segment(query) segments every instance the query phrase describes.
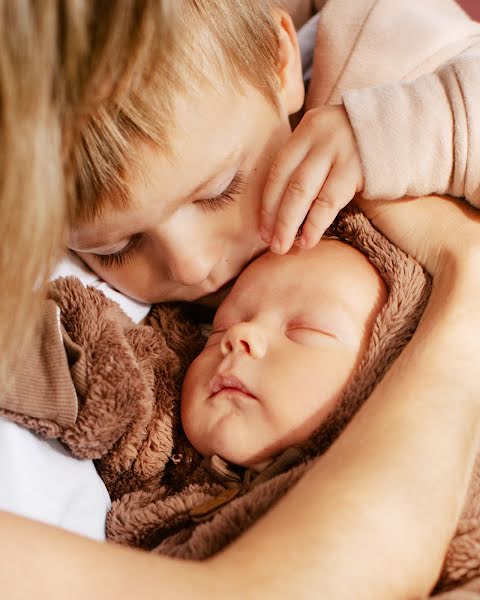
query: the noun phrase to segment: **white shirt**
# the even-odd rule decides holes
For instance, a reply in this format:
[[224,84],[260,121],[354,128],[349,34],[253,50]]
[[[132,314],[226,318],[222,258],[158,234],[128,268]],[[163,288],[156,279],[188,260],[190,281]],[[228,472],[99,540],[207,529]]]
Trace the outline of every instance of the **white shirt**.
[[99,540],[105,540],[105,519],[110,506],[110,499],[104,484],[99,477],[91,460],[80,460],[71,456],[57,440],[49,440],[43,439],[26,429],[0,417],[0,509],[64,528],[71,531]]

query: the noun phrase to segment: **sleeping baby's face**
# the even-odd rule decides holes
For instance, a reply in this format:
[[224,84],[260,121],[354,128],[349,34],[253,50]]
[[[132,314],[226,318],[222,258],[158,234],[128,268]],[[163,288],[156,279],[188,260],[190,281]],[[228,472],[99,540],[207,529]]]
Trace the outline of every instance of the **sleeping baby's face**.
[[252,466],[274,456],[287,447],[304,441],[314,432],[334,406],[366,349],[374,320],[386,300],[386,288],[377,271],[361,253],[344,243],[336,240],[322,240],[313,250],[303,251],[295,248],[284,257],[267,252],[251,264],[241,275],[215,315],[212,332],[204,349],[188,369],[182,392],[182,421],[186,435],[197,450],[206,456],[217,454],[229,462],[246,466]]

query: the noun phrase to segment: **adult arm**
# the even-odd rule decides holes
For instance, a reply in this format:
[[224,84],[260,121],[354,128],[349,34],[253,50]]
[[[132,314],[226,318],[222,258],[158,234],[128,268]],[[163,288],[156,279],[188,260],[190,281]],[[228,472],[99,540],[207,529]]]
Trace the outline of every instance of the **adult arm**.
[[[322,596],[334,599],[351,598],[355,588],[355,598],[411,598],[426,593],[438,574],[442,557],[459,515],[479,439],[480,385],[474,367],[480,344],[480,336],[470,335],[480,323],[477,277],[471,275],[478,269],[477,243],[464,234],[461,247],[449,247],[440,261],[432,259],[440,246],[432,242],[427,258],[436,282],[426,313],[411,343],[341,437],[294,490],[247,533],[219,555],[201,564],[182,562],[108,545],[102,545],[4,513],[0,514],[0,554],[9,558],[0,564],[0,586],[6,597],[30,598],[40,590],[51,599],[63,598],[67,588],[71,598],[131,598],[133,594],[167,594],[179,598],[308,598]],[[460,214],[459,227],[472,218]],[[449,206],[437,201],[438,207]]]

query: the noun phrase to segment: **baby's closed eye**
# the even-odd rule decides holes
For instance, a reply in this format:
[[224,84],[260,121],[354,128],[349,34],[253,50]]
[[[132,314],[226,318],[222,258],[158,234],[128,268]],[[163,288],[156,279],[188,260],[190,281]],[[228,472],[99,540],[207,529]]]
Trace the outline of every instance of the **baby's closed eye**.
[[316,346],[324,344],[326,340],[337,340],[337,336],[330,330],[311,325],[298,325],[294,326],[290,326],[286,328],[285,333],[286,337],[292,341],[301,345]]

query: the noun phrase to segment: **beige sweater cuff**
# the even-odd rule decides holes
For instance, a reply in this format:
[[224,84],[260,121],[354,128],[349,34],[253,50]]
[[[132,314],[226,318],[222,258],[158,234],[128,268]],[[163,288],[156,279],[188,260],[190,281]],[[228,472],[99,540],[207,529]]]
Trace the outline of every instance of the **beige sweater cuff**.
[[343,95],[343,101],[356,137],[364,169],[365,181],[364,197],[371,199],[390,199],[436,193],[464,197],[477,207],[480,203],[480,118],[477,111],[480,101],[480,56],[451,63],[436,73],[424,76],[412,82],[350,91]]
[[71,375],[70,368],[74,370],[82,358],[83,352],[65,334],[62,338],[62,328],[60,322],[60,310],[54,301],[48,300],[46,302],[39,331],[32,344],[29,355],[22,362],[6,395],[0,399],[0,409],[35,418],[50,420],[65,428],[75,424],[78,409],[77,398]]

